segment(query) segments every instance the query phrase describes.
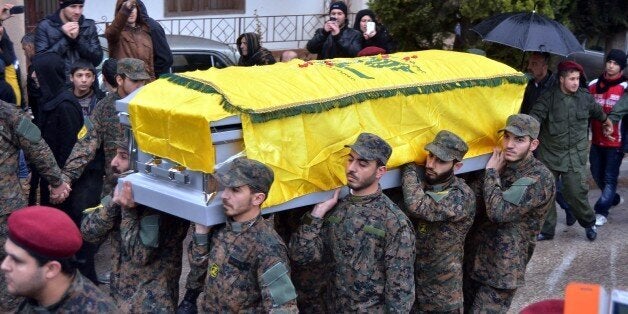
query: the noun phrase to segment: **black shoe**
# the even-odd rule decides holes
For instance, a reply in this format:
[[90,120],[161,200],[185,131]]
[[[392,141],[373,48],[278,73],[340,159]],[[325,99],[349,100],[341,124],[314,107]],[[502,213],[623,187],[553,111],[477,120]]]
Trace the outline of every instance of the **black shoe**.
[[567,226],[571,226],[575,224],[577,220],[576,219],[571,212],[572,211],[566,210],[565,209],[566,217],[566,224]]
[[555,237],[553,236],[551,236],[541,233],[537,235],[537,241],[542,241],[551,240]]
[[588,239],[588,240],[593,241],[595,240],[597,236],[596,227],[594,226],[586,228],[585,229],[586,235]]
[[179,305],[177,309],[176,314],[194,314],[198,313],[197,307],[196,303],[184,299]]

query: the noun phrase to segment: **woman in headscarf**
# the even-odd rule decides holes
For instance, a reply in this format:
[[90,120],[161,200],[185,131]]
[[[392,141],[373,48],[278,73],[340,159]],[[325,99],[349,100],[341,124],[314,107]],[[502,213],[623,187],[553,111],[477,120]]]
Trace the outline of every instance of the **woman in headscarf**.
[[[353,28],[361,32],[363,38],[362,45],[363,48],[372,47],[379,47],[386,51],[386,53],[390,53],[394,52],[394,42],[392,38],[389,34],[387,28],[377,21],[375,13],[367,9],[357,11]],[[367,32],[367,24],[370,22],[375,23],[375,28],[372,32]]]
[[265,65],[274,64],[276,60],[268,49],[261,47],[259,34],[254,33],[244,33],[238,37],[236,43],[240,54],[240,58],[238,62],[238,66],[244,66]]
[[[39,119],[38,124],[43,138],[50,148],[58,165],[63,167],[77,140],[77,135],[83,125],[83,115],[81,107],[72,92],[66,88],[65,63],[59,55],[51,52],[35,55],[32,60],[33,71],[36,80],[35,84],[39,85],[41,96],[39,100]],[[48,183],[42,178],[40,182],[40,205],[50,205]],[[59,208],[64,209],[67,204],[63,203]]]
[[138,5],[135,0],[117,0],[115,12],[115,17],[112,23],[106,28],[105,35],[107,39],[110,52],[110,56],[119,60],[123,58],[132,58],[139,59],[145,62],[146,69],[151,78],[151,81],[155,79],[153,45],[150,28],[143,18],[138,9]]

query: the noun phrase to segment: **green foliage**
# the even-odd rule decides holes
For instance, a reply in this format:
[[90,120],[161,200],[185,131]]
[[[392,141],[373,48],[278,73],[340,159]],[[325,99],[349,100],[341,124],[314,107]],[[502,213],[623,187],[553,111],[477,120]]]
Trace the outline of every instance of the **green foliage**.
[[608,39],[614,34],[628,30],[628,1],[624,0],[577,0],[570,16],[574,26],[575,33],[580,34],[586,34],[589,39],[596,38],[603,38]]
[[458,11],[457,1],[447,0],[369,0],[369,7],[378,14],[379,18],[389,30],[389,31],[398,42],[400,50],[416,50],[442,47],[442,37],[440,34],[444,31],[453,32],[456,21],[456,14]]

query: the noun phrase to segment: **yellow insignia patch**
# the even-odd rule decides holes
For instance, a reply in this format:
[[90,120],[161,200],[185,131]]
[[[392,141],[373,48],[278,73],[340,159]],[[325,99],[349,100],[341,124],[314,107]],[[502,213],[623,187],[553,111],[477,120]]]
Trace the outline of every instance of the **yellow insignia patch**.
[[83,126],[77,135],[77,137],[79,140],[84,138],[87,135],[88,131],[86,126],[84,124]]
[[417,229],[418,229],[419,233],[426,233],[427,231],[427,225],[423,223],[419,225]]
[[213,264],[209,269],[209,275],[213,278],[215,278],[217,276],[220,269],[218,265],[217,264]]
[[94,207],[88,208],[83,211],[84,214],[89,214],[94,212],[98,209],[101,209],[105,207],[101,204],[99,205]]

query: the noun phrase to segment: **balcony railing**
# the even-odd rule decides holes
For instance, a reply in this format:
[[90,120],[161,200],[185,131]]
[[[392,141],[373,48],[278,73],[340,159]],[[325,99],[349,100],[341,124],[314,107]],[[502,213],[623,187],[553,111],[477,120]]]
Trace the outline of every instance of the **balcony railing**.
[[[194,36],[206,38],[229,44],[234,44],[238,36],[243,33],[250,32],[257,32],[261,34],[263,43],[285,43],[291,45],[301,46],[299,44],[307,41],[313,36],[317,28],[322,27],[327,16],[322,14],[314,15],[294,15],[272,16],[263,16],[219,18],[162,19],[158,21],[162,26],[167,34]],[[104,33],[105,26],[108,22],[104,21],[97,24],[99,33]],[[351,21],[353,16],[350,16],[348,20]]]

